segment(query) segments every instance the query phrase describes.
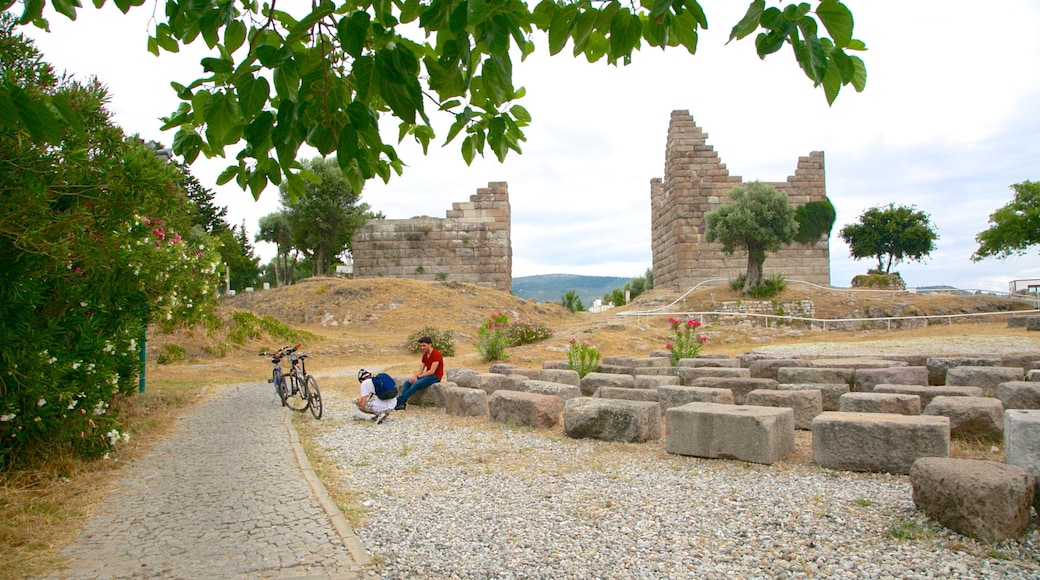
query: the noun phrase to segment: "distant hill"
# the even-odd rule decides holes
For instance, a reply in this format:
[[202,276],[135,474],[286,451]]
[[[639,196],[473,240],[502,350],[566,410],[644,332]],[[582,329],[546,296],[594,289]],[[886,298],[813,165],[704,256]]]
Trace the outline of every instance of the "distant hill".
[[606,277],[559,274],[531,276],[512,278],[512,293],[518,297],[528,300],[534,300],[540,302],[559,302],[568,290],[574,290],[581,299],[586,308],[591,307],[595,299],[602,298],[604,294],[612,291],[616,288],[623,288],[625,284],[630,282],[632,278],[616,277]]

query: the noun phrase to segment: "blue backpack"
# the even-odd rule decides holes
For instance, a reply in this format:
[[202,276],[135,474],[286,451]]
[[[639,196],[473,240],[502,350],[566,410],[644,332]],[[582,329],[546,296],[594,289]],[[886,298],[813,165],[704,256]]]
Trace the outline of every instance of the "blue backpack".
[[375,394],[379,399],[388,400],[397,397],[398,391],[396,383],[392,377],[385,373],[378,373],[372,377]]

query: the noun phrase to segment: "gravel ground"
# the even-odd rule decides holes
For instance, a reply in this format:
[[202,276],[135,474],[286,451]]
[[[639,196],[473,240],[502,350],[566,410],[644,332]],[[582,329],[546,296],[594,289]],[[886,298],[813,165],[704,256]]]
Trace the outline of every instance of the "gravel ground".
[[537,431],[448,416],[439,409],[418,409],[395,413],[381,426],[362,419],[337,392],[328,395],[319,446],[338,459],[344,473],[343,486],[354,491],[366,515],[355,532],[380,566],[373,574],[385,578],[593,579],[598,578],[1037,578],[1040,574],[1040,534],[1036,517],[1022,540],[984,544],[949,531],[915,512],[908,476],[827,471],[809,462],[809,433],[799,432],[799,450],[791,460],[770,466],[668,455],[662,443],[622,444],[569,439],[559,431]]

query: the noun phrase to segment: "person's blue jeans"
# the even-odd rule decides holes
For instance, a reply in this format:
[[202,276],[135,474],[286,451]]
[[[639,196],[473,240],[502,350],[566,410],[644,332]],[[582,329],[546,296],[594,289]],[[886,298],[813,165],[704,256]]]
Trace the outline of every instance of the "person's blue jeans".
[[403,382],[401,393],[397,398],[397,405],[402,406],[406,404],[408,399],[417,392],[428,387],[433,384],[437,383],[440,379],[435,375],[427,375],[411,383],[407,381]]

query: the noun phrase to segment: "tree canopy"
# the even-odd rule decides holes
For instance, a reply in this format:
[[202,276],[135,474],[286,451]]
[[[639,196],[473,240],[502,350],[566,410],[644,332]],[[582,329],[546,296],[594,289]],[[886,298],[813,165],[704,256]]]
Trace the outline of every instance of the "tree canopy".
[[[212,52],[201,60],[201,78],[171,83],[183,103],[165,119],[164,129],[177,129],[172,148],[190,164],[199,156],[224,157],[229,147],[241,144],[217,184],[234,181],[257,198],[268,184],[285,185],[291,195],[301,195],[305,183],[317,178],[297,160],[301,146],[310,146],[323,157],[332,155],[355,192],[373,177],[388,181],[404,164],[379,127],[386,114],[398,121],[397,140],[414,139],[426,149],[436,137],[428,111],[438,111],[453,120],[443,140],[446,145],[461,136],[460,151],[467,163],[488,149],[501,161],[512,151],[519,153],[531,115],[518,103],[526,90],[513,84],[514,59],[522,60],[535,50],[535,32],[544,34],[551,55],[566,49],[591,61],[629,64],[633,52],[645,45],[662,48],[677,47],[696,54],[699,32],[708,28],[708,18],[698,0],[542,0],[536,4],[517,0],[321,0],[287,6],[248,0],[165,1],[165,20],[157,22],[148,40],[148,50],[173,52],[200,39]],[[854,35],[853,13],[839,0],[820,0],[767,7],[765,0],[751,0],[743,17],[731,28],[730,41],[755,35],[754,48],[761,59],[789,45],[803,73],[832,104],[843,86],[864,90],[866,65],[853,53],[867,49]],[[55,140],[77,127],[75,115],[61,100],[34,99],[6,83],[0,84],[0,128],[22,123],[36,140]],[[20,22],[47,29],[46,0],[24,0]],[[51,0],[50,5],[61,15],[75,20],[79,2]],[[143,0],[114,0],[123,13]],[[10,9],[16,0],[0,0],[2,9]]]
[[859,223],[846,225],[840,232],[840,236],[849,246],[851,256],[856,259],[875,257],[878,262],[878,272],[888,274],[891,270],[892,266],[906,260],[921,261],[935,249],[935,242],[939,237],[931,225],[929,215],[913,206],[897,206],[890,204],[885,208],[874,206],[859,216]]
[[1023,255],[1030,247],[1040,244],[1040,183],[1027,180],[1010,186],[1014,193],[1013,200],[989,216],[990,227],[977,235],[975,239],[980,247],[972,254],[971,259],[977,262],[989,257],[1006,258],[1012,255]]
[[704,217],[706,227],[705,238],[708,242],[719,242],[722,246],[721,250],[729,256],[739,249],[748,251],[748,260],[743,293],[760,284],[767,252],[780,250],[783,246],[792,242],[798,230],[795,214],[796,210],[788,201],[787,195],[762,182],[755,181],[735,188],[729,194],[732,201],[706,213]]

